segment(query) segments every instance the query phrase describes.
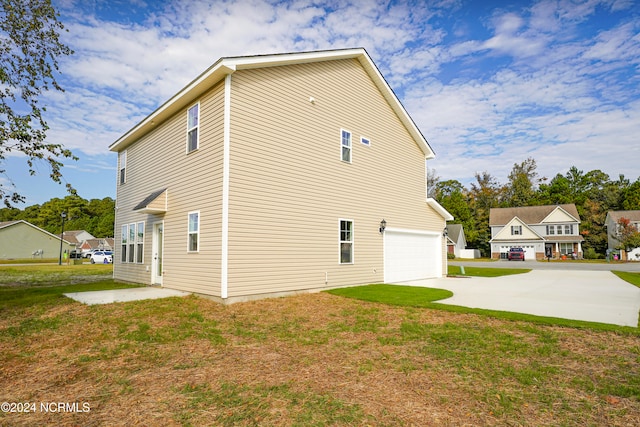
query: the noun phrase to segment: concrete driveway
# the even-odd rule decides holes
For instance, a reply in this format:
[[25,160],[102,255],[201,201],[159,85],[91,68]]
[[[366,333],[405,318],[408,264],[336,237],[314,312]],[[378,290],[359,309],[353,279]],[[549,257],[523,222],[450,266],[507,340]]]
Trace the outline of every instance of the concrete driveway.
[[431,279],[407,282],[409,285],[446,289],[454,293],[453,297],[438,301],[439,303],[469,307],[522,313],[543,316],[613,324],[617,325],[637,327],[640,308],[640,289],[622,280],[609,271],[543,270],[534,270],[528,273],[492,278],[475,277]]

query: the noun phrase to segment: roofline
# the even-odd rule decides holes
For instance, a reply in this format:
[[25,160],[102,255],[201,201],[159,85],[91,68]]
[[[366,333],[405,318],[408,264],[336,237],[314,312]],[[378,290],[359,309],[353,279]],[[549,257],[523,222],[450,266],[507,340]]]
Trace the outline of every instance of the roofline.
[[70,245],[74,245],[76,244],[67,240],[63,239],[59,236],[49,232],[25,220],[16,220],[11,223],[4,226],[0,227],[0,229],[7,228],[11,226],[15,225],[19,223],[23,223],[44,233],[49,235],[54,238],[58,240],[62,240],[65,243]]
[[240,70],[333,60],[350,59],[358,59],[408,131],[424,153],[426,159],[432,159],[436,156],[429,144],[376,66],[364,48],[344,49],[260,55],[252,56],[224,57],[220,59],[172,97],[109,146],[110,151],[119,152],[152,130],[156,123],[160,123],[187,106],[228,75]]
[[453,215],[452,215],[441,205],[434,199],[432,198],[427,198],[426,203],[433,209],[444,218],[445,221],[450,221],[454,219]]

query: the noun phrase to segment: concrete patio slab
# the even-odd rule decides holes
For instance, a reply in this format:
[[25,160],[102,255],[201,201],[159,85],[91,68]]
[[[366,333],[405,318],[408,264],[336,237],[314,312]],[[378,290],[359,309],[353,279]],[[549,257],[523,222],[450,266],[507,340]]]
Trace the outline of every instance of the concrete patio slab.
[[637,327],[640,308],[640,289],[624,281],[609,271],[534,270],[529,273],[491,278],[474,277],[464,278],[446,278],[406,282],[411,285],[445,289],[452,291],[455,296],[437,302],[439,303],[469,307],[522,313],[535,315]]
[[67,293],[63,295],[80,302],[89,305],[105,304],[117,302],[124,302],[150,299],[154,299],[172,297],[176,296],[180,297],[189,295],[189,293],[170,289],[149,287],[140,287],[138,288],[116,289],[112,290],[94,291]]

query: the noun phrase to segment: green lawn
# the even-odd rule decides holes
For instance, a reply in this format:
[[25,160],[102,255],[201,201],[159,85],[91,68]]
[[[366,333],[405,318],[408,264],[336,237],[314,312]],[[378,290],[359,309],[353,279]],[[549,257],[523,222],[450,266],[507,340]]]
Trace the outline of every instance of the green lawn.
[[[325,426],[497,425],[566,426],[631,426],[640,421],[640,336],[635,328],[600,328],[598,324],[545,322],[535,317],[450,307],[436,302],[450,295],[446,290],[401,286],[375,285],[226,305],[194,296],[88,306],[64,297],[61,293],[128,286],[109,280],[110,270],[104,266],[24,267],[22,272],[0,268],[0,320],[0,402],[85,402],[92,408],[87,413],[0,412],[0,425],[116,425]],[[638,283],[639,275],[632,272],[628,278]],[[82,276],[88,282],[70,284]]]
[[[463,266],[465,271],[464,276],[489,277],[497,277],[501,276],[519,274],[526,273],[531,271],[531,269],[519,268],[487,268],[468,266]],[[448,275],[453,276],[458,275],[462,275],[460,266],[448,265]]]

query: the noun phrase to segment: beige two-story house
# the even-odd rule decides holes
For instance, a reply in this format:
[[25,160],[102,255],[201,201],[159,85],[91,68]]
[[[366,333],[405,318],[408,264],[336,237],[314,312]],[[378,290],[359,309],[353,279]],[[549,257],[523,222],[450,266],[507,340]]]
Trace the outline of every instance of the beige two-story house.
[[490,209],[489,223],[491,230],[491,258],[506,258],[511,247],[520,247],[524,249],[526,260],[542,259],[548,256],[555,258],[566,257],[582,257],[582,243],[584,239],[579,232],[580,217],[574,204],[563,204],[559,205],[553,205]]
[[436,201],[426,196],[426,161],[435,154],[364,49],[351,49],[257,56],[222,58],[109,147],[118,154],[114,271],[115,279],[161,286],[213,296],[225,302],[368,283],[392,283],[421,278],[440,277],[446,273],[445,221],[452,218]]

